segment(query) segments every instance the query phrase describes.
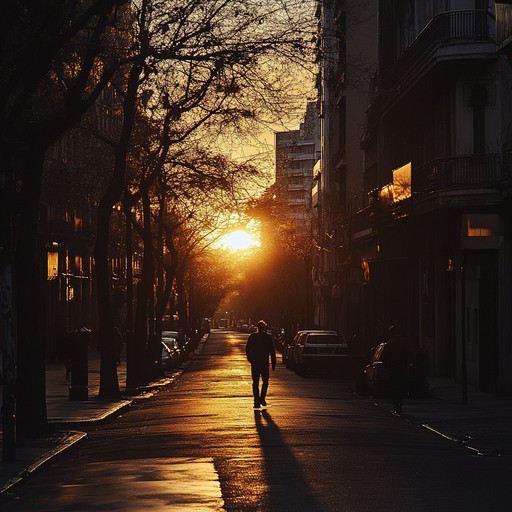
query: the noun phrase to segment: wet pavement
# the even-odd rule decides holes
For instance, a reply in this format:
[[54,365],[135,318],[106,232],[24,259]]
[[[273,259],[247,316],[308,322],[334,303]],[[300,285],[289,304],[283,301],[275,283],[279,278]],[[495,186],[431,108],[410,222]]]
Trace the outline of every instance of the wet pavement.
[[[180,370],[166,378],[153,383],[137,397],[111,402],[98,399],[99,375],[97,354],[92,352],[89,358],[89,401],[70,401],[64,365],[47,365],[47,406],[50,425],[55,426],[55,433],[47,438],[31,440],[19,439],[17,461],[0,463],[0,494],[6,493],[54,459],[87,439],[87,434],[79,429],[101,422],[107,421],[129,409],[133,402],[151,396],[180,378]],[[490,395],[468,388],[468,405],[462,404],[460,387],[455,383],[442,379],[431,379],[431,397],[406,400],[401,418],[445,438],[447,442],[459,443],[481,457],[510,457],[512,453],[512,398]],[[193,486],[184,488],[177,485],[173,499],[177,503],[191,502],[197,505],[202,503],[205,509],[218,509],[222,498],[212,461],[207,458],[190,460],[185,457],[175,457],[166,467],[173,466],[177,472],[172,478],[185,482],[194,482]],[[392,413],[389,401],[360,397],[360,401],[366,401]],[[268,417],[262,415],[260,433],[266,436],[271,429]],[[124,386],[125,368],[123,363],[119,367],[119,381]],[[127,474],[134,470],[126,467]],[[207,338],[200,345],[199,352]],[[191,479],[189,474],[194,474],[195,478]]]
[[[423,398],[409,398],[404,401],[402,416],[405,420],[413,422],[453,442],[459,443],[479,456],[505,456],[512,457],[512,397],[503,397],[481,392],[469,385],[467,404],[463,404],[461,385],[446,379],[430,377],[430,396]],[[392,412],[392,408],[389,401],[373,399],[375,404]]]
[[[163,387],[173,382],[182,373],[181,369],[174,371],[164,378],[152,382],[132,396],[128,396],[112,401],[99,398],[99,367],[100,363],[98,351],[91,348],[88,355],[88,383],[87,400],[70,400],[70,381],[66,379],[65,364],[48,363],[46,367],[46,397],[49,432],[48,436],[43,438],[17,438],[16,461],[0,461],[0,495],[8,492],[57,457],[87,440],[87,433],[81,430],[87,427],[111,420],[128,409],[137,400],[141,400],[151,396]],[[120,389],[124,389],[126,378],[126,365],[123,357],[118,369],[118,377]],[[0,446],[2,441],[2,432],[0,428]]]

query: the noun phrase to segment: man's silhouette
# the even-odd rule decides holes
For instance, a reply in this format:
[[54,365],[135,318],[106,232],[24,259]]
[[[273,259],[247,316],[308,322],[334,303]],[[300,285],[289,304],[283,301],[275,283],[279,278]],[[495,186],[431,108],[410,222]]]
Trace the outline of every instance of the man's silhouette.
[[[258,331],[249,335],[246,347],[246,356],[251,365],[252,385],[254,401],[254,408],[268,405],[265,400],[269,382],[269,355],[271,359],[272,370],[275,370],[276,362],[276,355],[272,337],[266,331],[266,323],[262,320],[257,323]],[[259,384],[260,376],[262,381],[261,393],[259,389]]]

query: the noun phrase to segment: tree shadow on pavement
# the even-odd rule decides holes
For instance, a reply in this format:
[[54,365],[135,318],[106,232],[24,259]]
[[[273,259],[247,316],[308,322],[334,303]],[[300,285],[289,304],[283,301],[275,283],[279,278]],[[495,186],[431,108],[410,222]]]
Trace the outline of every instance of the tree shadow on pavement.
[[279,428],[276,424],[267,410],[255,410],[255,422],[258,434],[260,438],[263,455],[268,489],[266,501],[262,510],[285,510],[322,512],[323,508],[313,494],[303,473],[302,468],[284,439]]

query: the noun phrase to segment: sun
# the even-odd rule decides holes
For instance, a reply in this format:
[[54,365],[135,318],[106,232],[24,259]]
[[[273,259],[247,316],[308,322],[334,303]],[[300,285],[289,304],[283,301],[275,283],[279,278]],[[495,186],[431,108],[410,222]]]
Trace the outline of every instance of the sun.
[[237,230],[223,236],[219,241],[219,246],[225,249],[239,250],[241,251],[260,246],[260,242],[253,236],[244,230]]

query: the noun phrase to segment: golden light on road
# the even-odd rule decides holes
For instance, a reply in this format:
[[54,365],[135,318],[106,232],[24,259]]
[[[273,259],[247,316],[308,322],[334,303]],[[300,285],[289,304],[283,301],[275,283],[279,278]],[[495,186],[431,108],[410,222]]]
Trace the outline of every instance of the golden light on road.
[[244,230],[237,230],[223,236],[219,241],[219,246],[224,249],[229,249],[233,250],[242,251],[252,248],[259,247],[260,243],[256,236],[251,234]]

